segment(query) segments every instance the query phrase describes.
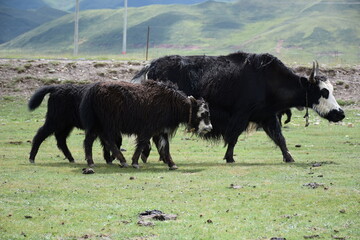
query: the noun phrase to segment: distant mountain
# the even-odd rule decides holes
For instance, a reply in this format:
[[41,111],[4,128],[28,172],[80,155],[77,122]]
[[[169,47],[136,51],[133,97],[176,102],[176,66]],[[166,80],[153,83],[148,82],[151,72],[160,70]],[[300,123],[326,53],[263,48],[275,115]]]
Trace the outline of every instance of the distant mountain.
[[[97,9],[115,9],[124,7],[124,0],[81,0],[80,5],[80,10]],[[129,0],[128,3],[128,7],[140,7],[157,4],[155,5],[169,5],[174,4],[189,5],[196,4],[208,1],[209,0],[140,0],[132,1],[134,0]],[[231,2],[236,0],[219,0],[219,2]]]
[[[25,10],[32,9],[36,9],[47,6],[53,8],[65,11],[73,11],[75,4],[75,0],[0,0],[0,7],[5,7]],[[116,9],[124,7],[124,0],[80,0],[80,10],[99,9]],[[208,0],[128,0],[128,7],[138,7],[151,5],[156,4],[166,5],[173,4],[178,4],[187,5],[201,3]],[[237,0],[215,0],[221,2],[233,2]]]
[[[80,10],[97,9],[116,9],[124,7],[124,0],[80,0]],[[128,7],[138,7],[151,5],[156,4],[166,5],[173,4],[180,4],[184,5],[195,4],[207,1],[208,0],[128,0]],[[75,4],[75,0],[43,0],[45,3],[54,8],[57,8],[62,10],[73,11]],[[232,2],[237,0],[215,0],[222,2]]]
[[[167,5],[154,5],[137,8],[128,8],[128,53],[143,53],[146,43],[146,29],[150,25],[150,46],[153,50],[153,57],[169,54],[222,54],[239,50],[254,52],[269,52],[286,59],[294,61],[311,60],[315,58],[325,60],[334,56],[347,56],[345,61],[358,61],[359,57],[360,27],[358,23],[360,9],[360,5],[353,1],[345,0],[330,1],[326,0],[318,0],[313,2],[294,0],[279,2],[256,0],[240,0],[234,3],[214,2],[206,2],[194,5],[176,5],[176,7]],[[80,38],[79,53],[84,54],[112,54],[120,53],[122,44],[123,9],[115,10],[91,10],[80,12]],[[22,50],[58,53],[72,53],[74,14],[69,14],[60,18],[45,24],[12,40],[0,46],[0,50]]]
[[[105,8],[111,9],[122,8],[124,5],[124,0],[82,0],[80,4],[80,8],[84,10],[91,9],[107,9]],[[205,1],[207,0],[138,0],[134,1],[130,0],[128,2],[128,6],[131,7],[138,7],[156,4],[164,5],[175,4],[181,4],[186,5],[200,3]]]
[[23,10],[11,8],[4,7],[0,7],[0,43],[6,42],[22,34],[39,26],[44,23],[60,17],[68,14],[65,12],[47,7],[43,7],[36,10]]
[[0,7],[4,7],[18,9],[26,10],[31,9],[36,9],[47,6],[42,0],[1,0],[0,3]]

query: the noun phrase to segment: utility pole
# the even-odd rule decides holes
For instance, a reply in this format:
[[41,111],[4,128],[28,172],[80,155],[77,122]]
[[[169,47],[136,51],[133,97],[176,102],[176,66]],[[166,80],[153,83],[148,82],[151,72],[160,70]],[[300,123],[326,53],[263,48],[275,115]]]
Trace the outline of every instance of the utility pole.
[[150,26],[148,26],[147,32],[147,36],[146,51],[146,62],[148,59],[148,52],[149,46],[150,32]]
[[123,35],[123,39],[122,50],[122,54],[126,54],[126,46],[127,30],[127,0],[124,0],[124,18]]
[[79,20],[79,0],[76,0],[75,13],[75,19],[74,36],[74,50],[73,55],[76,56],[78,55],[78,36]]

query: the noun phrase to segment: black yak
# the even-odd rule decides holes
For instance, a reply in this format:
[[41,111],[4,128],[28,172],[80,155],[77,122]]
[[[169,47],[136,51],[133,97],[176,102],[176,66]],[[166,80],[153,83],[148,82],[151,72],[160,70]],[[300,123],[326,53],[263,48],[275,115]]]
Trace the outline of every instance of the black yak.
[[149,80],[142,85],[125,82],[107,82],[97,83],[88,89],[82,100],[80,107],[81,118],[86,132],[84,143],[85,152],[85,156],[89,166],[93,166],[92,149],[92,145],[96,136],[100,136],[107,148],[111,150],[114,155],[120,162],[121,166],[127,167],[126,160],[115,144],[115,139],[121,139],[122,134],[136,135],[137,146],[132,158],[132,167],[139,168],[138,160],[142,151],[146,148],[151,137],[155,135],[160,135],[157,145],[160,154],[171,170],[178,168],[172,160],[169,150],[169,139],[175,132],[179,124],[186,124],[198,134],[203,134],[211,131],[212,127],[210,122],[209,109],[207,104],[203,99],[197,100],[193,97],[189,97],[177,90],[173,84],[168,84]]
[[[39,107],[46,94],[50,94],[48,102],[45,122],[43,126],[39,128],[32,141],[32,146],[29,159],[30,163],[34,163],[36,155],[40,146],[45,139],[51,135],[54,134],[59,148],[70,162],[74,162],[74,158],[68,148],[66,140],[74,127],[81,129],[83,129],[80,119],[79,111],[79,107],[83,94],[90,85],[91,84],[81,85],[66,84],[62,85],[54,85],[42,87],[33,94],[28,103],[28,106],[31,111]],[[113,159],[108,151],[104,148],[104,157],[107,163],[111,163]],[[116,143],[119,145],[122,143]]]
[[296,74],[275,57],[269,54],[256,54],[241,52],[237,52],[224,56],[181,56],[175,55],[162,57],[154,60],[144,68],[133,78],[132,82],[141,82],[147,79],[155,79],[161,81],[171,81],[187,94],[196,97],[202,97],[209,103],[213,130],[204,136],[211,139],[224,139],[227,149],[224,159],[229,163],[234,162],[233,151],[239,136],[248,126],[251,121],[264,129],[267,134],[281,150],[284,162],[294,162],[293,158],[287,148],[285,139],[282,134],[277,114],[279,112],[292,107],[309,107],[313,109],[322,117],[334,122],[341,121],[345,116],[333,95],[333,87],[326,77],[320,74],[318,64],[314,62],[311,75],[307,78]]

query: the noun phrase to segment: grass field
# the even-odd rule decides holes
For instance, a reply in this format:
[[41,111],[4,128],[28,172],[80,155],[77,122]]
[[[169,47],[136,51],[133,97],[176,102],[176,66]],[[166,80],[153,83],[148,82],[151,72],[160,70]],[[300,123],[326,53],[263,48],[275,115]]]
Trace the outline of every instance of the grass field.
[[[31,146],[30,142],[36,131],[43,123],[46,110],[46,103],[32,113],[27,111],[25,99],[8,98],[0,100],[0,239],[183,239],[269,239],[276,236],[288,239],[360,239],[360,110],[348,110],[346,118],[342,124],[331,124],[311,113],[309,128],[304,127],[303,113],[295,112],[292,121],[283,131],[289,147],[296,162],[289,164],[283,163],[281,153],[261,130],[246,136],[241,135],[235,150],[236,163],[229,165],[222,160],[225,150],[222,143],[217,144],[200,140],[185,133],[180,129],[171,144],[172,157],[180,169],[171,171],[159,161],[155,150],[151,153],[148,164],[142,164],[140,169],[120,168],[116,165],[108,166],[103,159],[99,144],[94,148],[95,174],[89,175],[82,174],[82,168],[86,167],[82,146],[83,132],[75,130],[68,140],[69,147],[78,163],[69,164],[57,147],[52,136],[40,147],[35,164],[28,163],[28,155]],[[157,209],[170,214],[177,214],[177,220],[165,221],[154,221],[155,227],[138,226],[140,212]],[[127,149],[124,156],[130,160],[134,147],[133,138],[125,138],[123,147]],[[322,185],[314,189],[303,185],[315,182]],[[313,163],[321,163],[320,167],[312,167]]]

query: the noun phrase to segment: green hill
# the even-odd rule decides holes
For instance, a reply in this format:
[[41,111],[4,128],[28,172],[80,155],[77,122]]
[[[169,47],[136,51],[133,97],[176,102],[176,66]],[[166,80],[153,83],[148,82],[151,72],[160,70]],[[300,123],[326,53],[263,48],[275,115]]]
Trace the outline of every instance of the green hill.
[[0,3],[0,7],[12,8],[25,10],[32,9],[36,9],[47,6],[44,2],[43,0],[1,0]]
[[11,8],[4,7],[0,7],[0,44],[8,41],[19,35],[24,33],[32,29],[56,18],[66,15],[68,13],[47,7],[43,7],[36,10],[23,10]]
[[[80,10],[99,9],[116,9],[124,7],[124,0],[80,0]],[[159,4],[163,5],[168,4],[184,4],[188,5],[191,4],[195,4],[207,1],[208,0],[128,0],[128,7],[138,7],[151,5],[155,4]],[[42,0],[51,7],[55,8],[68,11],[73,11],[75,6],[75,0]],[[232,2],[236,0],[217,0],[215,1],[228,2]],[[19,1],[25,1],[23,0],[16,0]],[[10,1],[12,0],[5,0]],[[33,0],[31,1],[37,1]]]
[[[269,52],[289,61],[308,61],[314,58],[325,61],[339,60],[353,63],[359,61],[359,47],[360,33],[359,20],[360,6],[359,2],[346,0],[334,1],[301,1],[297,0],[278,2],[255,0],[250,1],[240,0],[235,3],[213,2],[207,2],[195,5],[155,5],[128,9],[128,54],[143,54],[146,43],[146,36],[147,26],[151,28],[150,37],[151,57],[156,57],[167,54],[223,54],[239,50],[254,52]],[[90,54],[117,54],[121,52],[123,19],[123,9],[116,10],[91,10],[80,12],[80,37],[79,53],[83,55]],[[22,35],[11,41],[0,46],[0,50],[13,51],[39,51],[43,53],[62,54],[72,52],[74,15],[69,14]]]

